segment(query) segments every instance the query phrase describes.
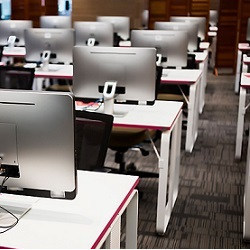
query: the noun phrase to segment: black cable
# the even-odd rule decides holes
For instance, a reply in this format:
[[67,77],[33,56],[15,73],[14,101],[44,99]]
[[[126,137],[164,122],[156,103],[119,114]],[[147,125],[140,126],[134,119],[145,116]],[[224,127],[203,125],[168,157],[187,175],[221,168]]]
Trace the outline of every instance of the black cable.
[[[15,220],[16,221],[12,224],[8,226],[0,226],[0,229],[6,229],[2,231],[0,231],[0,234],[4,233],[13,228],[19,221],[19,219],[11,212],[5,208],[1,206],[0,205],[0,209],[1,209],[10,214]],[[3,180],[0,187],[0,195],[2,192],[2,190],[5,183],[9,178],[9,177],[10,176],[6,175]]]

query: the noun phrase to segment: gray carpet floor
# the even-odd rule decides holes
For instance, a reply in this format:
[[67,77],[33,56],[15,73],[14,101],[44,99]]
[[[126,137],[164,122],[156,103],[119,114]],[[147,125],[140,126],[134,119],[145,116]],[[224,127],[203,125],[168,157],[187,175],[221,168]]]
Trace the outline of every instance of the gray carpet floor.
[[[170,221],[165,234],[161,237],[155,233],[156,210],[156,204],[158,184],[158,180],[153,178],[141,179],[138,189],[142,195],[139,202],[138,248],[146,249],[153,248],[250,248],[250,244],[243,241],[242,237],[243,225],[243,206],[244,184],[246,157],[247,143],[247,137],[244,138],[242,160],[238,161],[234,160],[236,128],[238,108],[238,95],[234,95],[234,76],[230,75],[220,75],[217,77],[210,72],[208,74],[208,83],[206,91],[206,103],[203,113],[200,117],[199,126],[199,134],[193,151],[191,154],[184,152],[185,133],[183,133],[182,140],[181,167],[179,192],[177,200],[172,213]],[[150,152],[149,156],[142,157],[138,151],[132,150],[126,153],[126,162],[135,162],[137,167],[146,171],[153,171],[157,172],[157,159],[149,143],[144,145]],[[113,163],[114,159],[114,153],[109,149],[106,161],[107,166],[117,166]],[[247,115],[246,120],[250,121],[249,115]],[[121,238],[124,242],[124,233]]]

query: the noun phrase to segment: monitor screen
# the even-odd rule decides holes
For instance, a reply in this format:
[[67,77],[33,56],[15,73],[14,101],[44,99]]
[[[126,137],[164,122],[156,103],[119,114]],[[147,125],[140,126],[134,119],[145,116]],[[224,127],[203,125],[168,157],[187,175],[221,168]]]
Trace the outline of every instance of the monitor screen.
[[129,17],[121,16],[98,16],[97,19],[97,21],[105,22],[109,22],[109,23],[113,24],[113,31],[124,40],[128,40],[130,36],[130,19]]
[[157,30],[167,30],[182,31],[186,31],[188,36],[188,51],[194,51],[198,49],[198,40],[197,42],[198,34],[198,24],[196,23],[169,22],[155,22],[154,29]]
[[199,26],[198,31],[198,35],[201,39],[202,42],[205,38],[206,26],[206,18],[204,17],[197,17],[175,16],[171,16],[170,19],[171,22],[197,22]]
[[47,50],[51,51],[51,56],[50,63],[63,63],[67,64],[72,63],[73,59],[72,58],[72,54],[74,43],[74,29],[50,29],[34,28],[25,30],[26,55],[25,59],[28,62],[41,62],[41,55],[43,51]]
[[117,82],[115,100],[119,102],[133,101],[139,103],[147,104],[147,102],[154,102],[155,98],[156,72],[156,50],[152,48],[133,48],[111,47],[98,47],[76,46],[73,51],[74,67],[73,92],[77,98],[81,98],[96,99],[103,98],[103,89],[106,82]]
[[162,66],[167,67],[167,66],[176,67],[185,67],[187,64],[187,32],[177,31],[153,30],[133,30],[131,33],[131,45],[134,47],[151,47],[156,48],[157,54],[161,54],[166,59],[162,61]]
[[11,36],[16,36],[15,46],[25,46],[24,34],[24,30],[27,29],[32,28],[32,21],[26,20],[3,20],[1,21],[0,22],[0,45],[7,45],[8,38]]
[[6,142],[0,144],[1,166],[1,173],[0,180],[1,184],[5,176],[10,177],[5,183],[2,192],[27,195],[31,196],[72,199],[76,196],[76,174],[74,144],[74,97],[68,93],[54,93],[14,90],[0,90],[0,133],[1,141]]
[[250,18],[248,18],[247,27],[246,39],[249,43],[250,41]]
[[113,28],[112,24],[105,22],[86,22],[76,21],[78,22],[74,22],[75,35],[76,45],[81,46],[89,45],[90,46],[113,46]]
[[217,26],[218,18],[218,11],[216,10],[210,10],[209,13],[209,24],[212,26]]
[[71,16],[41,16],[40,19],[40,27],[43,28],[61,28],[65,29],[72,28],[72,25]]

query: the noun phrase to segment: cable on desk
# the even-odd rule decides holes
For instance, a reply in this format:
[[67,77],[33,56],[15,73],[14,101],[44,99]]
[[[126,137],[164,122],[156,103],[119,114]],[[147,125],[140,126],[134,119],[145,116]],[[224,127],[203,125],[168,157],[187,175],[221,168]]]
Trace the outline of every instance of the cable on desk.
[[[10,214],[15,220],[15,222],[13,224],[5,226],[1,226],[0,224],[0,229],[5,229],[2,231],[0,231],[0,234],[2,234],[13,228],[19,221],[19,219],[11,212],[5,208],[1,206],[0,205],[0,209],[1,209]],[[2,182],[0,188],[0,195],[2,192],[2,190],[5,183],[9,178],[8,173],[7,173]]]
[[[95,102],[91,102],[90,104],[83,108],[83,110],[88,111],[88,110],[92,111],[96,111],[100,108],[102,103],[103,103],[103,98],[101,98],[97,99]],[[99,104],[97,108],[93,109],[90,109],[90,107],[91,107],[96,104]]]

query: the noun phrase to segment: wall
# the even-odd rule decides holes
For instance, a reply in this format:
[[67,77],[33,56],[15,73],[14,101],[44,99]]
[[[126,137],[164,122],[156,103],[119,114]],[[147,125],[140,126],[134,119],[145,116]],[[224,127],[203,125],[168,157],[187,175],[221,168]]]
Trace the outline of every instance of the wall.
[[137,28],[141,27],[141,14],[143,9],[147,8],[147,0],[101,0],[103,1],[97,0],[72,0],[72,21],[96,21],[96,16],[101,15],[106,15],[129,16],[131,21],[131,28]]

